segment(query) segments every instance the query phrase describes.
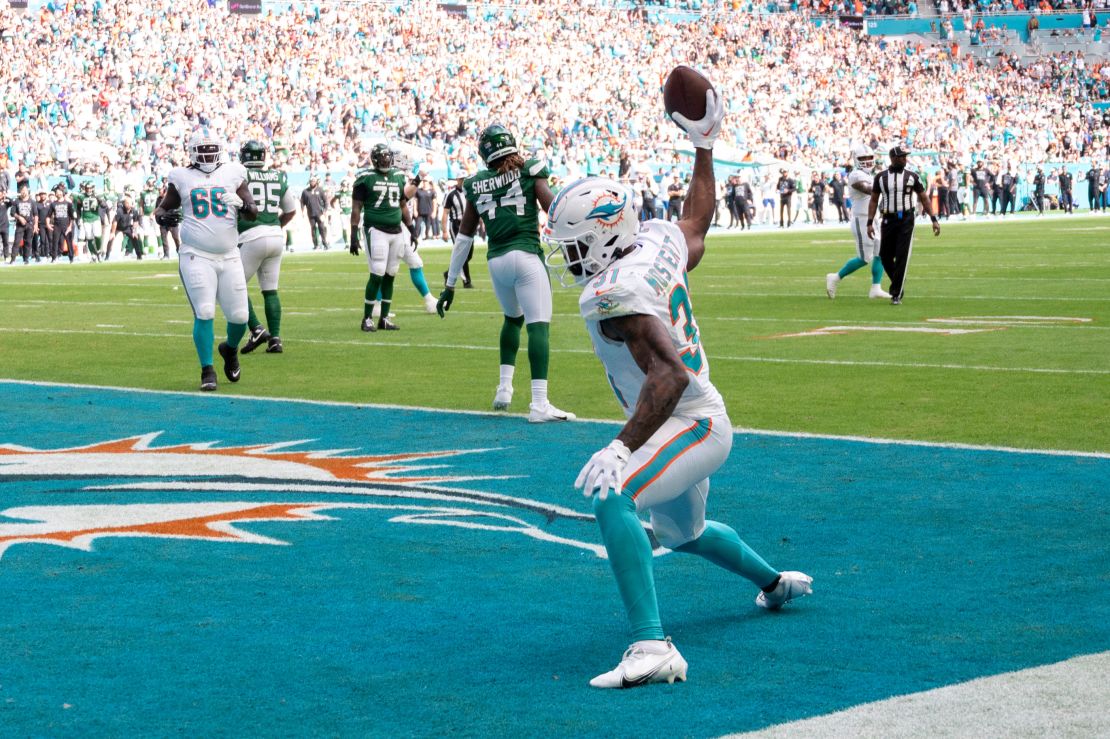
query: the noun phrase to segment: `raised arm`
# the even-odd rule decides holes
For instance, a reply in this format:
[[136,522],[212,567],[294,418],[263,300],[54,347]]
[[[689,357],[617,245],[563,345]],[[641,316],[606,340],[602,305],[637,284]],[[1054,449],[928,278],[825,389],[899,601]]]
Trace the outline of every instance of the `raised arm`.
[[720,133],[724,112],[724,106],[715,90],[711,88],[706,92],[706,109],[704,117],[697,121],[691,121],[677,112],[670,116],[686,133],[695,151],[694,167],[689,190],[683,207],[682,216],[677,225],[685,236],[688,249],[687,271],[693,270],[697,266],[704,254],[706,234],[710,226],[715,208],[715,187],[712,151],[714,143]]

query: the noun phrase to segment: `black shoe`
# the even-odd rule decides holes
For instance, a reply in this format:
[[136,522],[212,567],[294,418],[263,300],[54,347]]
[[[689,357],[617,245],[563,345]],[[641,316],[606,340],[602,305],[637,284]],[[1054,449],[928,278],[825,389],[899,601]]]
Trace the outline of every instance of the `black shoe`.
[[466,289],[471,289],[473,288],[473,284],[469,281],[465,281],[463,284],[463,288]]
[[891,304],[894,305],[901,305],[901,298],[896,296],[891,298]]
[[200,390],[203,391],[215,391],[217,388],[217,377],[214,369],[212,365],[202,366]]
[[267,341],[272,337],[265,327],[260,325],[250,332],[248,339],[241,349],[241,353],[245,354],[250,353]]
[[232,347],[225,342],[218,344],[218,351],[224,361],[224,373],[228,380],[234,383],[239,381],[241,372],[238,354],[238,350]]
[[374,322],[372,317],[366,317],[362,320],[361,327],[362,332],[375,332],[377,329]]
[[395,324],[391,322],[387,317],[383,317],[379,319],[377,326],[377,330],[394,331],[399,330],[399,327]]
[[283,353],[283,346],[281,338],[276,336],[274,336],[269,338],[266,353]]

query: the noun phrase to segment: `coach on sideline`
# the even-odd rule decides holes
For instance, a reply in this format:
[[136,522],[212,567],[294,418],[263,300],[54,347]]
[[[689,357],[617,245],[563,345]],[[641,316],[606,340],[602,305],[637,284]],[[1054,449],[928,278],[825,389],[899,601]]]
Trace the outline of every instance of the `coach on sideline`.
[[874,220],[877,212],[882,211],[880,258],[884,269],[890,277],[889,291],[892,305],[900,305],[903,297],[905,279],[911,252],[916,213],[914,195],[920,204],[922,211],[930,217],[934,236],[940,236],[939,221],[933,212],[918,173],[906,169],[908,150],[899,145],[889,150],[890,166],[875,176],[868,210],[867,233],[869,238],[875,239]]

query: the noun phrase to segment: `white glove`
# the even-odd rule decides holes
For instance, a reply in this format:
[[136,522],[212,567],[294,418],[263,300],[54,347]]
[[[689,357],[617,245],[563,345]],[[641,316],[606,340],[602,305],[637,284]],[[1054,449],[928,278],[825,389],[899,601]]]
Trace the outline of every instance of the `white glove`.
[[606,447],[594,454],[580,472],[574,484],[576,488],[581,488],[584,496],[589,497],[598,489],[600,500],[605,500],[610,489],[619,495],[623,484],[623,471],[631,455],[630,451],[624,443],[615,439]]
[[238,209],[243,206],[243,201],[236,193],[224,191],[224,192],[219,193],[219,199],[224,205],[230,208]]
[[689,140],[695,148],[712,149],[715,141],[720,133],[722,121],[725,113],[723,104],[713,88],[706,91],[706,112],[702,119],[695,121],[691,121],[678,113],[671,114],[671,119],[686,132]]

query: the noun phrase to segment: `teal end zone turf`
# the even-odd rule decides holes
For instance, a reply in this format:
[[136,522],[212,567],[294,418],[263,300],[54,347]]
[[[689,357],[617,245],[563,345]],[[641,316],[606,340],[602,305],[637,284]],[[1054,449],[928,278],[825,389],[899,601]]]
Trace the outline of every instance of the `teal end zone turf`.
[[[694,557],[657,557],[656,578],[665,629],[690,663],[689,683],[613,693],[588,688],[588,678],[614,666],[627,644],[625,617],[607,563],[588,548],[600,541],[587,501],[570,486],[582,462],[613,436],[615,426],[595,423],[531,426],[521,418],[0,382],[0,644],[0,735],[288,735],[711,736],[820,715],[861,703],[1110,649],[1110,608],[1107,597],[1109,458],[739,434],[729,463],[712,479],[709,515],[730,525],[777,569],[801,569],[814,577],[814,595],[773,614],[754,606],[755,587]],[[393,461],[407,483],[359,481],[341,458],[382,466],[381,455],[481,449],[453,456]],[[90,550],[14,541],[14,537],[75,538]],[[339,463],[299,454],[339,449]],[[139,442],[88,446],[135,436]]]

